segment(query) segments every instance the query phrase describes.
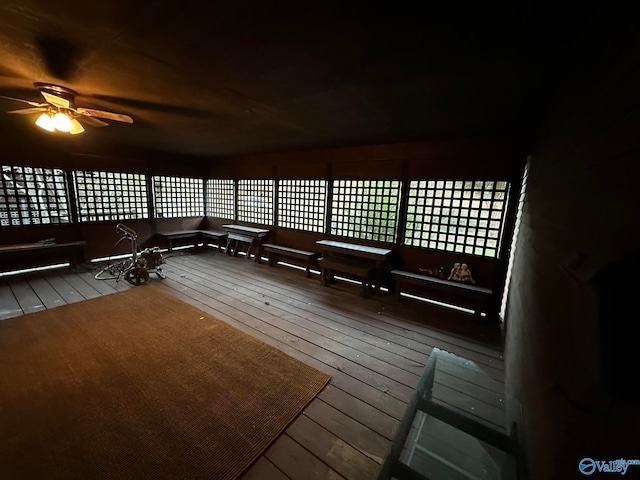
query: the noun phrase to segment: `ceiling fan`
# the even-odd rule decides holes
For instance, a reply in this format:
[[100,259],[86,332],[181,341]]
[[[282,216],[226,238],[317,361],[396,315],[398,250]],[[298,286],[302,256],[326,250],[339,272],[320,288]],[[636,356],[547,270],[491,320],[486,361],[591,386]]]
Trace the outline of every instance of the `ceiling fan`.
[[129,115],[81,107],[76,107],[74,103],[77,93],[70,89],[56,85],[38,82],[33,85],[39,89],[44,99],[43,103],[12,97],[0,96],[2,98],[29,104],[30,108],[14,110],[7,112],[13,114],[30,114],[41,113],[35,123],[39,127],[52,132],[57,131],[68,133],[73,135],[81,133],[85,130],[81,122],[94,127],[103,127],[109,125],[103,119],[127,123],[133,123],[133,119]]

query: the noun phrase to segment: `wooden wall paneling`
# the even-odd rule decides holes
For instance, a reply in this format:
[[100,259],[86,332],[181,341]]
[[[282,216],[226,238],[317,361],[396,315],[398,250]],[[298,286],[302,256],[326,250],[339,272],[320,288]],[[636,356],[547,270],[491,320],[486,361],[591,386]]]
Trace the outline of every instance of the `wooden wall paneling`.
[[300,162],[292,163],[286,162],[288,163],[277,163],[278,177],[282,179],[324,179],[326,175],[326,163],[318,163]]
[[8,245],[13,244],[28,243],[32,243],[51,238],[55,238],[58,243],[62,243],[83,240],[82,238],[78,238],[78,235],[75,224],[56,224],[54,225],[38,225],[16,226],[4,227],[0,230],[1,236],[0,244]]
[[127,220],[125,221],[120,221],[83,222],[78,224],[81,239],[87,241],[85,251],[87,259],[96,258],[111,255],[130,253],[131,251],[130,243],[127,241],[121,241],[115,249],[114,246],[121,236],[116,230],[116,225],[121,222],[128,227],[134,229],[138,235],[138,243],[141,245],[148,241],[152,235],[150,223],[148,220]]
[[273,178],[273,164],[265,162],[256,161],[245,163],[243,162],[238,164],[235,169],[235,175],[237,179],[268,179]]
[[235,170],[233,164],[227,161],[217,160],[211,160],[207,166],[205,172],[205,179],[212,178],[227,179],[231,179],[235,178]]
[[333,195],[332,181],[333,179],[333,171],[331,163],[327,163],[325,170],[327,185],[327,193],[326,216],[324,234],[328,236],[331,230],[332,215]]
[[81,154],[73,153],[69,157],[67,165],[70,170],[103,171],[134,173],[148,173],[148,166],[146,161],[142,159],[110,157],[98,155]]
[[397,220],[398,224],[397,231],[396,245],[401,246],[403,242],[404,238],[407,214],[409,186],[410,184],[409,169],[409,162],[406,160],[402,162],[402,174],[401,195],[398,215]]
[[189,217],[187,218],[160,218],[156,219],[157,231],[160,232],[169,232],[183,230],[193,230],[198,229],[202,222],[203,217]]
[[275,164],[272,167],[273,189],[272,208],[273,228],[277,227],[279,223],[279,204],[278,206],[279,198],[279,183],[278,168]]
[[400,160],[380,160],[376,161],[372,160],[362,160],[364,161],[342,162],[333,163],[333,179],[339,180],[341,179],[364,180],[397,180],[401,179],[403,171],[403,162]]
[[[603,384],[605,340],[602,327],[603,301],[590,281],[594,273],[610,264],[614,257],[638,248],[637,237],[640,227],[634,194],[640,148],[637,132],[640,124],[638,83],[640,39],[636,32],[626,48],[618,48],[614,55],[604,55],[592,63],[593,73],[566,91],[564,99],[550,116],[533,154],[510,288],[507,320],[507,392],[509,421],[520,418],[525,431],[533,478],[568,478],[575,473],[576,462],[586,451],[597,452],[603,458],[625,458],[632,454],[629,442],[640,424],[637,403],[618,398]],[[627,372],[635,362],[634,347],[626,342],[631,328],[628,323],[616,331],[615,351],[628,357],[616,367]],[[627,280],[619,273],[620,284],[633,285],[632,276]],[[625,294],[625,289],[614,285],[611,290]],[[621,39],[617,30],[611,41]]]

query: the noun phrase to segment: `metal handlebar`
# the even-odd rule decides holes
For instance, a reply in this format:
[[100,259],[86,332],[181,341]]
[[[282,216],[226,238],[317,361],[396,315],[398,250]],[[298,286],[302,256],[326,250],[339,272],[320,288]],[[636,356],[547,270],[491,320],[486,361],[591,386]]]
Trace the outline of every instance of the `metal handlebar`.
[[136,231],[127,226],[123,224],[120,223],[116,225],[116,230],[120,233],[124,235],[133,240],[137,239],[137,235]]

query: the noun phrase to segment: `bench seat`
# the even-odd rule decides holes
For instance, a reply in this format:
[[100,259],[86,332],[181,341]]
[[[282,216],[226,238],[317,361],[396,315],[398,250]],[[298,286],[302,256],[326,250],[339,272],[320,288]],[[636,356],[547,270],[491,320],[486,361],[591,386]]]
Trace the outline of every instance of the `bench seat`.
[[326,286],[332,281],[335,270],[336,271],[356,276],[361,282],[361,295],[366,298],[371,287],[372,281],[375,275],[376,269],[375,264],[365,259],[332,257],[324,257],[320,258],[319,263],[321,267],[321,277],[322,285]]
[[460,306],[474,310],[475,314],[479,315],[483,312],[489,316],[497,313],[495,305],[495,301],[492,289],[477,286],[470,284],[452,281],[406,271],[400,270],[392,270],[390,273],[396,284],[396,294],[400,300],[402,292],[411,293],[411,289],[406,287],[410,285],[419,287],[431,293],[436,293],[437,300],[449,301]]
[[72,268],[85,261],[84,249],[86,244],[85,240],[76,242],[54,243],[32,243],[26,244],[4,245],[0,246],[1,271],[8,271],[20,268],[27,268],[51,265],[57,262],[62,261],[68,262]]
[[264,244],[263,247],[264,251],[268,253],[269,266],[273,267],[276,265],[280,257],[295,259],[298,259],[304,261],[306,276],[310,278],[310,268],[312,264],[316,263],[321,253],[302,250],[284,246],[273,244]]
[[158,234],[166,239],[168,243],[168,251],[171,252],[175,241],[180,240],[189,239],[194,243],[194,247],[198,247],[199,243],[202,242],[206,244],[206,240],[211,240],[217,243],[219,251],[222,252],[225,246],[228,234],[226,232],[211,230],[182,230],[184,231],[164,232],[158,232]]

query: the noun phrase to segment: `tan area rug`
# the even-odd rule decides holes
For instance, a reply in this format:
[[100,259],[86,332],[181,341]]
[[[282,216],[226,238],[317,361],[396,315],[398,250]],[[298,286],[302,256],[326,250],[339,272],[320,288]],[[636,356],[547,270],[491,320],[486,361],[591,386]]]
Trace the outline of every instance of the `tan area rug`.
[[152,286],[140,286],[118,293],[0,322],[0,477],[4,479],[235,479],[265,450],[326,384],[330,377]]

